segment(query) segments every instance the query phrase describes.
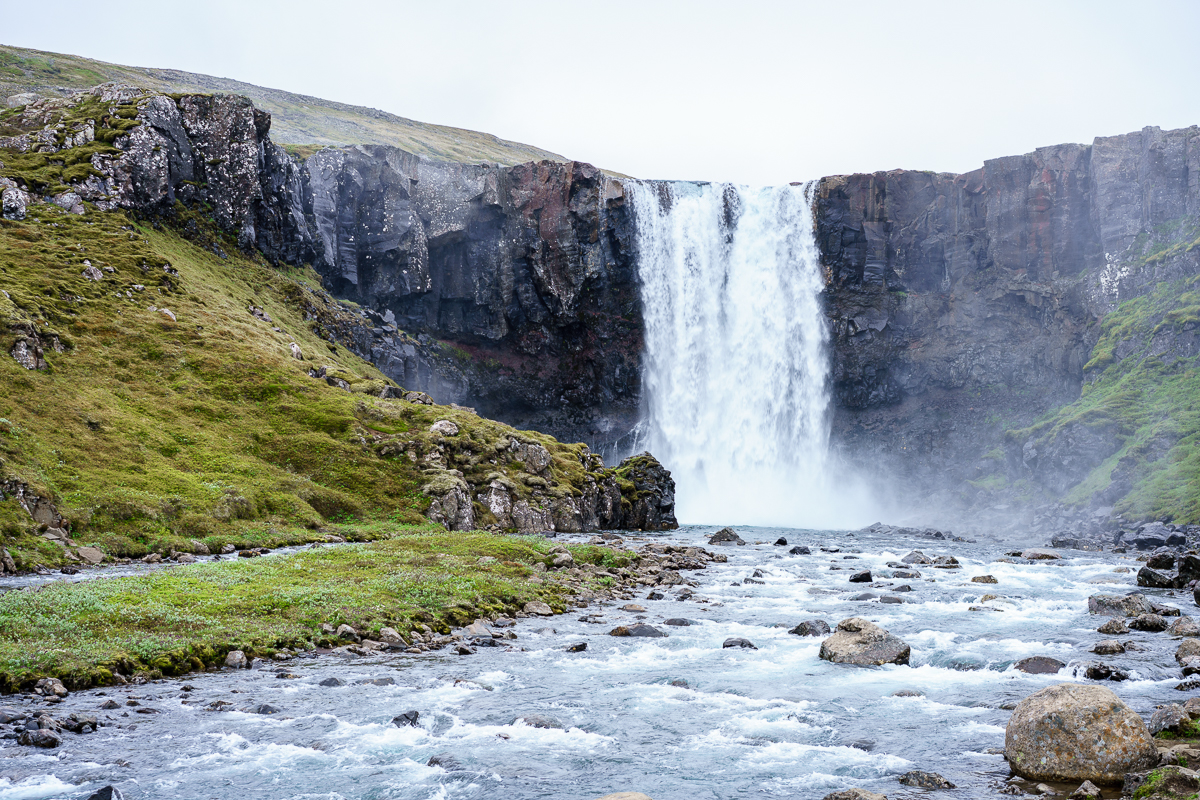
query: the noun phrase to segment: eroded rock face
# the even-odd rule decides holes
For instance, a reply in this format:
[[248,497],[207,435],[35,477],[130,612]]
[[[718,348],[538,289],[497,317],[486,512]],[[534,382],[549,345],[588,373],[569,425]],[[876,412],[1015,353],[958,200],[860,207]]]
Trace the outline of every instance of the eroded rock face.
[[1010,766],[1017,775],[1033,780],[1089,780],[1100,784],[1122,781],[1125,773],[1150,768],[1158,762],[1158,753],[1144,721],[1107,688],[1072,684],[1059,684],[1039,691],[1023,700],[1013,712],[1006,730],[1006,753]]
[[833,662],[866,666],[876,666],[889,663],[908,664],[911,648],[897,637],[863,618],[855,617],[841,621],[833,635],[822,643],[819,654],[821,659]]

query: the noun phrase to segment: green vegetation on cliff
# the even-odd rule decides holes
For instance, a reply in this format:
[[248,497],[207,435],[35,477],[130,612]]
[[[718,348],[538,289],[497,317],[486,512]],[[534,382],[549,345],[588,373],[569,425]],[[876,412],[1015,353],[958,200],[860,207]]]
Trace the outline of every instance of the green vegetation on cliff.
[[[1134,519],[1163,519],[1183,523],[1200,523],[1200,366],[1196,331],[1200,324],[1200,276],[1192,275],[1158,283],[1152,290],[1124,302],[1102,319],[1098,338],[1085,369],[1085,380],[1080,399],[1049,413],[1029,428],[1009,432],[1009,440],[1017,446],[1029,440],[1042,453],[1059,448],[1081,460],[1096,452],[1102,459],[1066,492],[1063,498],[1067,503],[1102,505],[1116,499],[1115,511]],[[1187,257],[1200,243],[1195,221],[1180,220],[1138,239],[1122,261],[1135,270],[1176,257]]]
[[466,162],[490,161],[505,165],[544,160],[566,161],[562,156],[528,145],[504,140],[490,134],[415,121],[375,110],[248,84],[232,80],[174,70],[122,66],[71,55],[0,45],[0,103],[7,96],[30,93],[51,97],[63,97],[63,90],[85,90],[103,82],[117,81],[165,93],[230,93],[249,97],[257,107],[272,114],[272,138],[279,143],[326,146],[331,145],[375,144],[391,145],[413,153],[440,160]]

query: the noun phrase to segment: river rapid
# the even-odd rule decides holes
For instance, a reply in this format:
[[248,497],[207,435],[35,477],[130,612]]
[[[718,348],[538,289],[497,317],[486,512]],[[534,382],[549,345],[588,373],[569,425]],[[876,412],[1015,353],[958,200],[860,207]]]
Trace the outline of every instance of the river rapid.
[[[1061,562],[1003,563],[1003,544],[941,541],[912,536],[767,528],[738,528],[746,546],[708,547],[728,554],[728,562],[684,574],[700,584],[688,600],[675,599],[679,587],[664,588],[665,599],[596,603],[563,616],[516,621],[517,639],[461,657],[448,650],[424,654],[321,655],[132,686],[78,692],[47,711],[60,718],[73,711],[96,714],[104,726],[91,735],[66,734],[58,750],[39,750],[0,740],[0,799],[81,798],[111,782],[129,798],[225,799],[382,798],[434,800],[567,798],[589,800],[614,791],[641,791],[658,800],[725,800],[735,798],[814,798],[855,785],[896,798],[926,793],[897,783],[897,776],[914,769],[938,772],[957,785],[953,798],[993,797],[1010,772],[999,751],[1012,704],[1044,686],[1076,679],[1077,666],[1100,658],[1089,653],[1104,619],[1087,614],[1088,595],[1132,592],[1137,564],[1130,555],[1064,551]],[[822,638],[790,635],[788,629],[807,619],[839,620],[865,616],[912,645],[911,665],[864,668],[826,663],[817,657]],[[1170,635],[1132,632],[1119,638],[1145,647],[1103,661],[1132,671],[1129,681],[1105,684],[1145,718],[1162,702],[1184,702]],[[960,570],[919,567],[921,579],[888,579],[889,566],[914,549],[958,558]],[[669,534],[627,537],[627,547],[655,541],[705,545],[713,527],[689,526]],[[1069,663],[1058,675],[1029,675],[1012,669],[1013,661],[1036,654]],[[669,633],[667,638],[611,638],[609,629],[642,621]],[[1156,601],[1192,612],[1188,594],[1146,590]],[[43,701],[14,696],[0,698],[0,708],[39,709]],[[553,717],[563,728],[539,728],[513,720],[532,715]],[[392,718],[411,710],[421,712],[417,726],[397,727]],[[748,638],[758,649],[723,649],[729,637]],[[876,584],[848,583],[858,569],[872,569]],[[857,598],[863,593],[903,598],[902,604]],[[994,575],[997,584],[970,583],[971,576]],[[692,620],[691,626],[664,626],[669,617]],[[264,703],[279,709],[270,715],[250,712]],[[790,555],[792,545],[807,545],[811,555]],[[628,602],[644,605],[645,613],[620,610]],[[118,710],[99,710],[108,699],[120,703]],[[428,766],[432,756],[447,756],[443,766]],[[588,643],[584,652],[566,652],[575,643]],[[218,700],[230,711],[208,710]],[[321,686],[330,677],[345,685]]]

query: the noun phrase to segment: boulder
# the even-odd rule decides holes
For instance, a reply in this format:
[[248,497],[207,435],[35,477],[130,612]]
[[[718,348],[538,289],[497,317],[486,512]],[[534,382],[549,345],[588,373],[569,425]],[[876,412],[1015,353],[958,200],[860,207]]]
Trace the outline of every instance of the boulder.
[[1169,703],[1155,710],[1152,716],[1148,727],[1151,735],[1156,735],[1164,731],[1178,734],[1191,727],[1191,717],[1184,707],[1175,703]]
[[912,551],[901,559],[902,562],[906,564],[914,564],[929,565],[933,564],[933,559],[927,556],[920,551]]
[[100,563],[104,560],[105,554],[100,548],[91,546],[77,547],[76,554],[85,562],[92,565],[96,565]]
[[1156,570],[1174,570],[1176,563],[1176,556],[1174,552],[1169,550],[1164,550],[1153,553],[1147,560],[1145,565],[1150,568]]
[[791,634],[803,636],[821,636],[828,635],[831,629],[825,621],[813,619],[801,622],[796,626],[788,631]]
[[811,554],[811,549],[806,546],[793,546],[788,552],[793,555],[807,555]]
[[86,800],[124,800],[123,794],[115,787],[110,784],[98,790],[90,795]]
[[345,681],[336,677],[328,677],[319,682],[319,685],[323,687],[339,687],[345,685]]
[[459,426],[451,420],[438,420],[429,427],[430,432],[449,437],[456,436],[459,432]]
[[1032,548],[1024,550],[1021,554],[1021,557],[1030,560],[1058,560],[1063,557],[1054,550],[1041,548]]
[[1200,718],[1200,697],[1191,697],[1183,705],[1184,710],[1194,719]]
[[451,755],[446,753],[440,753],[432,756],[427,760],[426,765],[440,767],[449,772],[464,771],[465,769],[458,760]]
[[1107,635],[1117,635],[1129,633],[1129,628],[1122,620],[1114,618],[1107,621],[1098,628],[1098,632]]
[[663,624],[669,626],[682,627],[691,626],[693,622],[685,618],[671,618],[664,620]]
[[849,579],[849,582],[856,583],[870,583],[872,580],[872,573],[868,570],[862,570],[852,574]]
[[513,724],[521,722],[531,727],[543,729],[564,729],[563,724],[556,718],[544,715],[531,714],[523,716],[513,720]]
[[914,770],[901,775],[898,780],[901,784],[931,790],[956,788],[956,785],[952,783],[939,774],[918,770]]
[[1137,574],[1137,586],[1147,588],[1157,588],[1162,589],[1173,588],[1174,584],[1174,578],[1167,574],[1153,569],[1148,566],[1143,566]]
[[525,604],[523,608],[524,613],[528,615],[545,616],[549,616],[553,615],[553,611],[546,603],[539,601],[532,601]]
[[885,795],[868,791],[857,787],[852,788],[831,793],[825,796],[822,800],[887,800]]
[[971,582],[985,584],[997,584],[998,580],[992,575],[982,575],[978,576],[971,577]]
[[69,692],[60,679],[49,677],[38,680],[35,686],[35,693],[45,696],[64,698],[68,696]]
[[1181,586],[1185,586],[1193,580],[1200,580],[1200,558],[1193,555],[1185,555],[1178,559],[1178,576]]
[[411,710],[393,717],[392,722],[396,727],[417,727],[420,715],[418,710]]
[[243,651],[239,650],[232,650],[227,655],[224,664],[227,668],[238,669],[249,667],[249,662]]
[[1121,654],[1125,652],[1125,648],[1118,640],[1102,640],[1092,647],[1091,652],[1101,655],[1110,655]]
[[1143,720],[1109,690],[1101,687],[1072,684],[1059,684],[1040,690],[1021,701],[1013,712],[1007,725],[1005,751],[1011,768],[1018,775],[1027,779],[1064,781],[1087,780],[1099,783],[1111,783],[1121,781],[1125,773],[1152,767],[1158,761],[1158,751]]
[[723,649],[734,648],[752,649],[757,650],[757,647],[747,639],[734,637],[726,639],[723,644]]
[[1124,669],[1099,662],[1092,662],[1084,665],[1084,673],[1086,678],[1090,680],[1101,680],[1122,681],[1127,680],[1130,676],[1128,671]]
[[911,651],[908,645],[885,630],[860,617],[854,617],[839,622],[836,632],[822,643],[819,654],[819,658],[836,663],[876,666],[889,663],[907,665]]
[[1193,657],[1200,656],[1200,640],[1192,638],[1184,641],[1180,644],[1176,651],[1175,658],[1177,662],[1182,665],[1186,659]]
[[1200,637],[1200,626],[1193,618],[1186,616],[1181,616],[1171,625],[1168,631],[1171,635],[1181,637]]
[[1068,796],[1068,800],[1102,800],[1102,794],[1100,789],[1093,783],[1086,780]]
[[780,537],[775,541],[774,546],[787,546],[788,543],[785,537]]
[[1166,631],[1169,625],[1163,617],[1157,614],[1149,613],[1139,615],[1128,623],[1129,627],[1134,630],[1145,632],[1159,632]]
[[1124,618],[1135,617],[1141,614],[1154,612],[1151,603],[1144,595],[1135,592],[1125,595],[1094,595],[1088,598],[1089,614]]
[[1016,670],[1030,674],[1054,674],[1060,671],[1067,664],[1054,658],[1043,656],[1034,656],[1017,661],[1013,666]]
[[741,545],[746,544],[732,528],[726,527],[711,535],[708,541],[709,545],[728,545],[732,544]]
[[47,729],[39,729],[29,730],[27,729],[19,734],[18,739],[18,743],[24,746],[29,746],[43,748],[54,748],[59,746],[61,742],[61,738],[54,731]]
[[619,626],[611,631],[609,635],[619,637],[665,638],[669,635],[665,632],[646,624],[640,623],[630,626]]

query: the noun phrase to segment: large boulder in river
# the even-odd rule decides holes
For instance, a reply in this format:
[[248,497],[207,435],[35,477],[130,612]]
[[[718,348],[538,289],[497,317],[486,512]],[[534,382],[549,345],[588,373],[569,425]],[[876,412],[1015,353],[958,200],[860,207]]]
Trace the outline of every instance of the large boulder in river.
[[819,654],[821,659],[833,662],[867,666],[876,666],[884,664],[909,664],[910,647],[900,639],[865,619],[855,617],[841,621],[833,635],[822,643]]
[[1013,772],[1030,780],[1076,781],[1089,780],[1099,783],[1121,782],[1125,773],[1150,768],[1158,762],[1158,751],[1143,720],[1107,688],[1074,684],[1060,684],[1040,690],[1021,701],[1011,715],[1006,732],[1006,755]]
[[1089,614],[1125,618],[1134,617],[1146,613],[1153,613],[1154,610],[1151,603],[1144,595],[1135,592],[1125,595],[1094,595],[1088,598]]

